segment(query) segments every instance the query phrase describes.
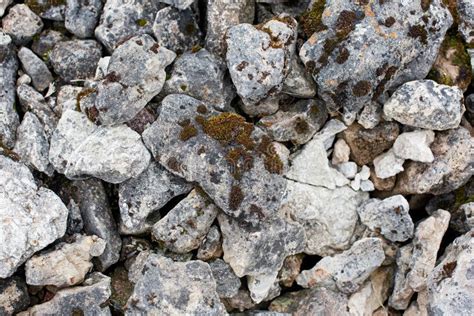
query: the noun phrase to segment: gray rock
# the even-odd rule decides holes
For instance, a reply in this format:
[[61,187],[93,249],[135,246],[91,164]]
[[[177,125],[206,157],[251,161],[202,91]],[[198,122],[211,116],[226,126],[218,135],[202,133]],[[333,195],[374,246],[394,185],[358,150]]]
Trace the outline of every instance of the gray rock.
[[95,30],[95,36],[106,48],[111,53],[125,40],[136,35],[145,34],[152,34],[152,26],[156,13],[165,6],[156,1],[148,0],[107,0],[104,6],[99,25]]
[[102,1],[98,0],[66,0],[65,19],[64,25],[67,30],[79,38],[83,38],[92,37],[94,34],[94,30],[97,24],[102,8]]
[[[349,162],[344,162],[337,165],[336,167],[338,171],[342,173],[345,177],[349,179],[353,179],[356,177],[358,168],[356,163],[351,161],[347,161]],[[334,159],[334,152],[333,154],[333,161]]]
[[23,46],[18,53],[18,57],[22,64],[24,71],[31,77],[33,85],[37,90],[42,91],[48,88],[53,79],[52,75],[45,63],[29,49]]
[[39,16],[44,19],[55,21],[64,21],[64,13],[67,2],[63,0],[58,1],[44,0],[25,0],[25,4],[34,12]]
[[52,176],[54,169],[49,162],[49,143],[43,127],[38,117],[30,112],[26,112],[21,123],[17,130],[17,139],[13,151],[18,154],[22,162],[49,176]]
[[318,262],[311,270],[302,271],[296,280],[298,284],[306,288],[316,286],[328,287],[342,292],[348,294],[356,292],[365,281],[369,278],[371,273],[377,269],[383,263],[385,256],[381,240],[377,238],[365,238],[355,242],[350,249],[343,252],[332,257],[325,257]]
[[240,289],[237,294],[231,298],[227,298],[222,300],[225,304],[226,307],[231,310],[234,310],[242,312],[256,308],[257,304],[253,301],[248,290],[246,289]]
[[304,228],[307,240],[304,252],[308,254],[316,254],[320,256],[327,256],[349,248],[353,241],[352,239],[358,220],[357,209],[361,203],[369,198],[367,193],[353,191],[353,190],[346,186],[337,188],[332,190],[321,187],[317,187],[301,183],[295,182],[289,180],[287,185],[288,189],[288,193],[282,204],[282,211],[301,224]]
[[197,182],[216,204],[227,214],[255,224],[259,223],[262,219],[274,216],[280,205],[286,182],[280,174],[283,164],[268,136],[252,124],[245,122],[244,118],[234,113],[219,113],[197,100],[185,95],[169,95],[162,102],[158,119],[143,134],[144,141],[157,160],[171,172],[191,182]]
[[184,10],[190,7],[194,1],[195,0],[159,0],[159,2],[162,2],[172,6],[175,7],[180,10]]
[[329,109],[334,110],[341,108],[346,122],[350,123],[356,118],[356,114],[367,104],[371,102],[385,103],[388,93],[404,82],[424,78],[428,73],[436,57],[445,33],[452,23],[452,18],[447,8],[438,0],[427,2],[419,0],[408,2],[401,0],[370,3],[355,3],[349,0],[325,2],[324,11],[315,6],[313,25],[309,25],[310,32],[315,32],[302,47],[299,54],[306,67],[311,71],[318,86],[318,94],[327,104]]
[[458,127],[465,109],[463,102],[463,94],[462,90],[455,86],[450,86],[439,84],[431,80],[419,80],[406,83],[396,90],[388,101],[384,105],[384,114],[387,118],[395,120],[403,124],[415,127],[436,130],[445,130]]
[[279,296],[281,292],[281,288],[278,283],[278,280],[273,273],[271,274],[266,274],[254,276],[247,276],[247,285],[250,292],[251,299],[256,303],[259,303],[263,301],[269,301]]
[[453,243],[449,245],[437,265],[430,274],[428,278],[428,314],[433,315],[469,315],[474,308],[473,285],[472,281],[473,275],[474,240],[471,231],[455,239]]
[[43,23],[40,17],[37,16],[27,5],[23,4],[17,4],[10,8],[8,14],[2,18],[2,25],[3,31],[11,36],[15,44],[20,45],[24,45],[31,41],[33,37],[41,31],[43,27]]
[[263,117],[259,122],[259,126],[269,134],[275,141],[284,142],[290,141],[295,144],[303,144],[309,141],[314,134],[323,126],[327,119],[328,115],[325,105],[320,101],[316,99],[311,99],[309,100],[301,100],[293,104],[283,107],[277,112],[275,114]]
[[56,112],[60,115],[67,110],[77,110],[78,100],[79,93],[84,89],[81,87],[69,85],[62,85],[59,89],[56,100]]
[[373,231],[378,231],[387,239],[394,242],[403,242],[413,237],[414,225],[409,214],[409,205],[407,200],[401,195],[396,195],[382,200],[374,198],[368,200],[362,203],[358,209],[358,213],[362,223],[368,227]]
[[198,250],[196,257],[201,260],[207,261],[221,257],[223,253],[222,244],[222,238],[219,229],[216,225],[212,225],[209,231],[206,236],[203,240]]
[[0,314],[8,316],[13,315],[25,309],[29,306],[30,302],[30,298],[28,293],[28,289],[23,279],[19,277],[11,277],[13,278],[0,279]]
[[145,313],[151,314],[174,315],[190,314],[199,315],[226,315],[225,309],[220,301],[216,291],[216,284],[210,268],[207,263],[197,260],[185,262],[174,262],[168,258],[152,254],[147,258],[141,271],[137,276],[136,283],[133,294],[128,301],[126,315],[135,315]]
[[52,50],[56,43],[67,40],[65,35],[57,31],[50,29],[42,31],[39,35],[34,38],[31,46],[31,50],[41,57],[45,62],[49,63],[49,56]]
[[93,265],[91,261],[93,257],[97,257],[103,253],[106,244],[105,241],[95,236],[87,236],[75,235],[72,243],[61,243],[46,252],[39,253],[28,260],[25,266],[26,282],[30,285],[38,285],[42,286],[51,285],[61,288],[76,285],[83,282],[87,273],[92,269]]
[[57,171],[64,174],[71,179],[92,176],[113,183],[120,183],[130,178],[135,177],[146,169],[150,160],[150,155],[143,144],[140,135],[124,125],[118,125],[110,127],[99,127],[93,124],[84,114],[67,109],[63,114],[51,139],[49,157],[51,162]]
[[405,194],[419,194],[423,193],[440,194],[446,193],[454,190],[466,183],[473,174],[472,161],[472,152],[474,145],[474,140],[465,128],[459,126],[459,128],[437,133],[435,140],[431,145],[431,150],[434,156],[434,161],[430,164],[426,164],[418,162],[409,162],[405,167],[405,171],[398,176],[398,181],[394,190],[398,193]]
[[1,18],[4,14],[7,7],[12,3],[13,3],[13,0],[0,0],[0,16]]
[[460,22],[458,26],[458,30],[466,42],[466,43],[471,45],[474,44],[474,5],[471,1],[467,0],[459,0],[455,3],[457,3],[457,11]]
[[161,47],[153,40],[151,36],[145,34],[131,38],[115,49],[110,59],[105,78],[97,85],[97,95],[95,101],[94,108],[89,109],[89,111],[97,112],[97,119],[102,123],[107,125],[121,123],[131,120],[136,115],[144,108],[149,101],[161,91],[166,78],[165,67],[169,65],[176,57],[175,53],[163,47]]
[[396,175],[404,170],[403,163],[404,165],[405,160],[396,156],[393,149],[390,150],[376,157],[373,162],[374,167],[377,178],[384,179],[389,178]]
[[18,314],[20,316],[47,315],[71,315],[75,313],[80,313],[86,315],[110,315],[110,311],[107,302],[111,294],[111,278],[95,271],[87,278],[81,286],[64,289],[57,292],[53,298],[49,301],[32,307],[25,312]]
[[170,6],[162,9],[157,12],[153,26],[153,32],[158,44],[179,54],[190,50],[198,46],[201,42],[201,33],[193,13],[192,9],[180,10]]
[[437,253],[439,249],[442,239],[448,227],[450,218],[449,212],[442,210],[438,210],[431,216],[423,221],[417,226],[414,239],[412,243],[400,248],[397,258],[397,269],[395,277],[395,286],[392,294],[389,300],[389,305],[396,309],[403,310],[407,308],[411,298],[415,292],[419,292],[427,288],[427,278],[435,266]]
[[218,209],[207,196],[203,193],[193,190],[179,203],[154,225],[152,231],[152,237],[159,243],[163,245],[170,250],[177,253],[186,253],[198,248],[204,238],[208,232],[217,215]]
[[375,187],[372,181],[368,180],[362,180],[360,184],[360,190],[365,191],[363,192],[368,192],[376,190],[375,189]]
[[226,40],[227,48],[226,59],[231,78],[243,103],[243,111],[252,116],[272,114],[278,110],[278,103],[270,102],[260,105],[264,99],[274,96],[282,90],[284,79],[288,74],[295,43],[297,23],[292,17],[282,17],[270,20],[257,28],[249,24],[240,24],[227,29]]
[[217,259],[210,262],[209,265],[210,267],[217,286],[216,290],[220,298],[231,298],[237,294],[241,285],[241,281],[235,274],[229,265],[221,259]]
[[165,205],[172,199],[180,195],[188,193],[192,189],[192,185],[171,173],[161,166],[156,162],[152,161],[146,170],[138,176],[120,184],[119,189],[119,204],[121,217],[120,226],[120,231],[125,234],[140,234],[149,231],[154,222],[149,220],[158,217],[154,213]]
[[69,82],[75,80],[93,78],[98,62],[102,55],[100,44],[94,40],[72,40],[58,42],[53,48],[49,57],[55,73],[59,75],[64,81]]
[[181,94],[186,94],[190,96],[212,105],[218,110],[232,110],[231,103],[235,95],[232,85],[225,71],[225,65],[217,59],[205,49],[201,49],[195,53],[188,52],[178,57],[172,68],[170,77],[165,83],[163,90],[164,95],[176,93]]
[[301,98],[311,98],[315,96],[317,91],[316,85],[311,75],[304,67],[299,60],[298,56],[294,55],[291,61],[290,71],[289,72],[283,83],[282,93]]
[[314,139],[319,139],[324,142],[323,143],[326,150],[327,151],[329,151],[332,147],[337,134],[347,129],[347,126],[339,120],[337,119],[330,119],[324,126],[320,131],[315,134]]
[[43,187],[39,188],[27,167],[4,156],[0,155],[0,205],[5,205],[0,210],[0,229],[2,233],[0,243],[0,278],[5,278],[11,276],[19,266],[35,253],[64,235],[66,230],[68,211],[66,207],[54,192]]
[[434,158],[433,154],[429,147],[434,140],[435,136],[434,132],[430,130],[420,130],[411,132],[403,133],[398,136],[393,146],[393,151],[396,156],[400,158],[405,159],[422,162],[429,163],[433,162]]

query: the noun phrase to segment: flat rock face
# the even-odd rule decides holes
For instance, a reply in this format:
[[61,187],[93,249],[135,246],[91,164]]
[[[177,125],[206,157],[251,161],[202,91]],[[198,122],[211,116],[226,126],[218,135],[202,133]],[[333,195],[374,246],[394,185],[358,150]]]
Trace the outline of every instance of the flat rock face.
[[314,10],[325,10],[314,14],[320,19],[315,19],[312,31],[316,31],[302,47],[299,53],[302,60],[308,69],[313,72],[313,76],[318,86],[318,93],[327,103],[329,108],[334,109],[342,108],[346,120],[351,122],[356,118],[356,114],[369,102],[385,102],[387,91],[391,91],[404,82],[424,78],[428,73],[435,58],[446,31],[452,25],[452,18],[447,8],[443,6],[441,0],[430,1],[427,6],[424,1],[418,0],[407,2],[402,0],[375,2],[364,1],[359,4],[348,0],[342,1],[326,1],[323,9],[315,5]]
[[418,131],[410,132],[400,134],[397,138],[393,146],[393,150],[395,155],[400,158],[407,159],[420,162],[431,163],[434,159],[433,153],[431,151],[430,147],[429,147],[434,140],[435,135],[433,131],[429,130],[422,130]]
[[216,204],[227,214],[255,224],[266,218],[274,216],[279,207],[286,183],[280,173],[283,165],[270,140],[261,130],[246,122],[244,118],[234,113],[219,113],[197,100],[185,95],[170,95],[163,100],[159,116],[155,123],[143,133],[143,139],[157,160],[171,172],[184,178],[189,182],[197,182]]
[[226,314],[225,309],[219,299],[216,289],[216,282],[212,274],[211,269],[207,263],[197,260],[185,262],[174,262],[170,259],[152,253],[146,260],[137,281],[132,295],[128,301],[128,307],[126,315],[134,315],[142,313],[156,313],[168,315],[196,314],[205,315],[221,315]]
[[396,156],[393,149],[390,150],[376,157],[373,162],[375,173],[378,178],[382,179],[386,179],[394,176],[405,170],[403,166],[405,159]]
[[5,278],[11,276],[19,266],[35,253],[64,235],[66,229],[68,210],[57,195],[51,190],[44,188],[38,188],[32,175],[27,167],[4,156],[0,155],[0,206],[0,216],[2,220],[0,224],[0,245],[0,278]]
[[1,279],[0,282],[0,313],[3,315],[13,315],[27,308],[30,303],[30,298],[28,294],[28,289],[25,283],[21,278],[17,277],[11,277],[13,278]]
[[24,45],[31,41],[34,35],[38,34],[43,28],[43,23],[40,17],[35,14],[27,5],[23,4],[17,4],[10,8],[8,14],[2,18],[2,25],[3,31],[9,34],[12,38],[15,43],[19,45]]
[[140,135],[124,125],[118,125],[111,127],[98,127],[83,114],[72,110],[67,110],[63,114],[51,139],[49,157],[56,170],[72,179],[82,177],[93,176],[112,183],[120,183],[143,172],[149,164],[150,154],[142,143]]
[[384,114],[387,118],[395,120],[403,124],[415,127],[436,130],[445,130],[458,127],[465,109],[463,102],[463,95],[462,90],[457,87],[453,87],[439,84],[431,80],[419,80],[406,83],[396,90],[389,100],[384,105]]

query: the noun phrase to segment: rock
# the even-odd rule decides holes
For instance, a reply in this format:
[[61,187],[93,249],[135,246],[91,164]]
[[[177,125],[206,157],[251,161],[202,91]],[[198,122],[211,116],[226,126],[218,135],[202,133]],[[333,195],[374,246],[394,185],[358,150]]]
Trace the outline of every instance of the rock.
[[463,98],[463,92],[457,87],[452,87],[438,84],[431,80],[419,80],[406,83],[396,90],[389,100],[384,105],[384,114],[387,118],[395,120],[403,124],[415,127],[434,130],[445,130],[458,127],[465,109],[462,102]]
[[197,52],[187,52],[178,57],[172,68],[170,77],[165,83],[163,90],[164,95],[178,93],[186,94],[190,96],[212,105],[218,110],[232,110],[230,104],[235,95],[232,85],[225,71],[225,65],[217,59],[205,49],[201,49]]
[[474,26],[474,5],[471,1],[467,0],[457,0],[457,9],[458,15],[460,22],[458,26],[458,30],[468,45],[474,44],[474,36],[473,32]]
[[381,240],[377,238],[364,238],[355,242],[350,249],[343,252],[332,257],[325,257],[318,262],[311,270],[302,271],[296,280],[299,285],[306,288],[316,286],[321,286],[339,290],[344,293],[348,294],[356,292],[373,271],[377,269],[383,262],[385,258]]
[[447,193],[456,189],[466,183],[473,174],[472,165],[472,153],[474,141],[467,130],[460,126],[459,128],[437,133],[435,139],[430,148],[434,156],[434,161],[430,164],[426,164],[418,162],[409,162],[405,167],[405,171],[398,176],[398,181],[394,190],[398,193],[405,194],[420,194],[424,193],[439,194]]
[[259,223],[262,219],[274,216],[280,205],[286,182],[280,174],[283,168],[282,161],[275,151],[270,139],[261,130],[246,122],[244,118],[234,113],[219,113],[197,100],[185,95],[169,95],[162,101],[159,118],[143,134],[144,141],[157,160],[171,172],[186,179],[186,181],[198,183],[214,202],[219,207],[227,214],[253,224]]
[[271,114],[278,110],[278,103],[268,103],[263,106],[258,106],[260,102],[269,97],[274,96],[282,90],[283,82],[289,71],[289,67],[295,44],[297,23],[292,17],[283,17],[272,19],[257,28],[249,24],[239,24],[228,29],[226,35],[227,52],[226,59],[230,74],[238,94],[242,99],[244,112],[252,116],[261,116]]
[[357,209],[361,202],[368,199],[368,194],[354,191],[346,186],[340,187],[332,190],[321,187],[317,187],[288,180],[288,192],[286,197],[282,204],[282,212],[288,215],[303,226],[305,231],[307,240],[304,252],[312,255],[327,256],[349,248],[352,242],[352,237],[358,221]]
[[222,244],[222,238],[219,229],[216,225],[212,225],[209,231],[206,236],[201,243],[196,256],[199,260],[207,261],[221,257],[223,253]]
[[34,37],[31,47],[31,50],[39,56],[46,62],[49,64],[49,56],[55,44],[61,41],[67,40],[65,35],[57,31],[50,29],[46,29],[38,35]]
[[10,35],[16,45],[25,45],[31,41],[33,37],[41,31],[43,27],[43,23],[40,17],[37,16],[27,5],[23,4],[17,4],[10,8],[8,14],[2,18],[2,27],[4,32]]
[[153,226],[152,233],[152,237],[159,243],[163,245],[170,250],[177,253],[186,253],[198,248],[216,217],[218,210],[216,206],[203,193],[193,190],[188,196],[181,201],[160,220]]
[[241,285],[240,279],[235,275],[230,266],[221,259],[217,259],[209,263],[212,273],[217,285],[216,290],[220,298],[230,298],[235,296],[238,292]]
[[88,176],[93,176],[112,183],[120,183],[130,178],[135,177],[145,170],[149,163],[150,155],[141,141],[140,135],[123,125],[118,125],[110,127],[96,126],[83,114],[72,110],[67,110],[63,114],[51,139],[49,156],[51,162],[57,171],[72,179]]
[[354,178],[350,183],[351,188],[355,191],[360,191],[361,179],[359,174],[356,174]]
[[370,168],[365,165],[363,165],[359,173],[359,174],[361,178],[361,180],[368,180],[370,176]]
[[308,13],[302,19],[302,27],[310,38],[302,47],[299,54],[303,62],[312,73],[318,87],[318,94],[326,102],[329,109],[334,110],[341,108],[346,122],[351,123],[362,108],[371,102],[384,103],[389,92],[405,82],[423,78],[428,74],[446,32],[452,23],[452,18],[447,8],[443,5],[441,0],[430,1],[427,5],[424,1],[418,0],[407,3],[401,0],[370,3],[364,0],[361,4],[347,0],[341,1],[314,2]]
[[67,30],[79,38],[86,38],[94,36],[94,30],[98,22],[100,14],[102,10],[102,2],[99,0],[86,1],[84,0],[66,0],[65,19],[64,25]]
[[0,3],[0,16],[1,18],[4,14],[6,9],[13,1],[14,0],[1,0]]
[[343,131],[342,136],[350,148],[350,158],[361,166],[371,163],[375,158],[386,150],[392,147],[393,144],[399,134],[399,128],[397,124],[392,122],[384,122],[372,129],[365,129],[360,125],[355,123],[351,125],[345,130]]
[[262,274],[264,275],[252,276],[247,276],[247,285],[250,292],[250,296],[255,303],[259,303],[263,301],[268,301],[280,295],[281,289],[278,284],[275,274],[267,274],[269,275]]
[[439,249],[441,241],[448,227],[450,216],[449,212],[442,210],[438,210],[418,225],[415,232],[415,236],[412,243],[400,248],[397,258],[397,269],[395,277],[395,286],[392,294],[389,300],[389,305],[394,308],[399,310],[403,310],[407,308],[413,294],[427,288],[427,278],[435,266],[437,253]]
[[375,189],[375,187],[371,180],[362,180],[360,184],[360,190],[365,191],[363,192],[368,192],[376,190]]
[[54,192],[44,187],[39,188],[27,167],[4,156],[0,155],[0,205],[6,206],[0,209],[0,232],[1,230],[0,243],[0,278],[5,278],[11,276],[19,266],[35,253],[64,235],[66,230],[68,211],[66,207]]
[[131,129],[140,134],[142,134],[144,130],[150,126],[156,120],[157,116],[158,116],[156,112],[153,108],[151,104],[149,104],[139,112],[135,116],[135,117],[125,124],[131,128]]
[[73,80],[93,78],[99,60],[101,57],[101,48],[98,42],[94,40],[72,40],[58,42],[53,48],[49,57],[55,73],[59,75],[64,81],[69,82]]
[[45,173],[49,176],[53,176],[54,169],[49,162],[49,143],[43,127],[38,117],[30,112],[26,112],[21,123],[17,130],[17,139],[13,151],[18,154],[21,160],[26,164],[41,172]]
[[374,166],[375,173],[378,178],[383,179],[389,178],[405,170],[403,166],[405,160],[396,156],[393,149],[390,150],[376,157],[373,162]]
[[120,312],[125,313],[126,304],[133,291],[134,284],[128,279],[128,271],[122,266],[118,266],[112,271],[111,276],[111,281],[112,293],[110,299],[110,305]]
[[278,275],[278,280],[281,285],[288,288],[291,287],[299,274],[301,270],[301,266],[303,262],[304,256],[303,254],[298,254],[296,255],[292,255],[285,258],[283,265]]
[[330,119],[319,132],[315,134],[314,139],[319,139],[324,142],[323,143],[326,150],[326,151],[330,150],[333,145],[334,140],[336,135],[341,132],[347,129],[346,125],[340,121],[336,119]]
[[370,179],[374,186],[376,190],[381,191],[388,191],[392,190],[395,185],[396,180],[396,176],[389,177],[384,179],[379,178],[376,174],[374,169],[372,167],[371,172]]
[[192,185],[180,178],[169,172],[163,167],[156,162],[151,162],[147,169],[138,176],[120,184],[119,189],[119,204],[121,217],[120,226],[120,231],[125,234],[140,234],[150,230],[154,222],[149,221],[157,216],[153,213],[164,206],[175,197],[188,193],[192,189]]
[[67,110],[77,110],[77,98],[83,89],[84,88],[70,85],[64,85],[60,87],[60,88],[57,94],[56,104],[57,108],[56,112],[60,115]]
[[64,289],[57,292],[51,300],[41,304],[33,306],[25,312],[19,314],[19,316],[46,315],[71,315],[75,313],[80,313],[86,315],[110,315],[110,311],[107,305],[107,301],[111,295],[110,278],[98,272],[94,272],[87,278],[81,286]]
[[435,136],[434,132],[430,130],[422,130],[418,131],[410,132],[400,134],[396,140],[393,146],[393,151],[396,156],[400,158],[405,159],[422,162],[429,163],[433,162],[434,157],[429,147],[434,140]]
[[413,237],[414,225],[409,214],[409,205],[407,200],[401,195],[396,195],[382,200],[374,198],[362,203],[358,209],[358,213],[363,224],[373,231],[379,232],[387,239],[394,242],[403,242]]
[[227,298],[222,300],[228,310],[233,310],[235,309],[241,312],[255,308],[257,304],[251,299],[249,291],[245,289],[240,289],[237,294],[231,298]]
[[191,6],[191,4],[195,1],[193,0],[159,0],[159,2],[162,2],[174,7],[180,10],[184,10]]
[[[337,165],[336,168],[339,172],[340,172],[348,179],[354,179],[356,176],[358,168],[356,163],[351,161],[347,161],[349,162],[344,162]],[[334,152],[333,154],[333,161],[334,159]]]
[[24,71],[31,77],[33,85],[37,90],[42,91],[48,88],[51,83],[53,79],[52,75],[45,63],[29,49],[23,46],[18,53],[18,57],[22,64]]
[[152,26],[156,13],[165,6],[156,1],[146,0],[107,0],[104,6],[99,25],[95,30],[95,36],[106,48],[111,54],[121,43],[121,42],[136,35],[147,34],[152,34]]
[[30,285],[39,285],[43,286],[50,285],[61,288],[76,285],[83,282],[87,273],[90,271],[93,265],[91,262],[92,258],[102,254],[106,245],[105,241],[95,236],[87,236],[75,235],[73,243],[60,243],[50,250],[36,255],[29,259],[25,264],[26,282]]
[[25,309],[29,306],[30,302],[30,298],[28,293],[28,289],[24,281],[19,277],[11,277],[13,278],[0,279],[0,313],[7,316],[16,314]]
[[42,18],[54,21],[58,21],[60,22],[64,21],[64,13],[66,5],[66,1],[59,1],[37,0],[25,0],[25,4],[35,13]]
[[152,98],[158,94],[161,90],[165,81],[166,74],[164,70],[176,57],[175,53],[165,48],[161,47],[153,40],[151,36],[145,34],[140,36],[132,37],[114,50],[107,68],[107,73],[103,80],[98,84],[96,89],[97,95],[95,99],[94,106],[86,110],[93,114],[93,118],[104,124],[109,125],[126,122],[130,120],[141,111]]
[[344,139],[340,138],[342,139],[338,139],[334,145],[333,153],[332,158],[332,164],[334,165],[338,165],[340,164],[349,162],[350,151],[350,147],[347,144]]
[[192,9],[180,10],[170,6],[162,9],[157,12],[153,26],[153,33],[159,45],[180,54],[190,50],[194,47],[198,47],[201,41],[201,33],[198,25],[195,19]]
[[317,90],[316,85],[310,73],[306,71],[304,67],[301,63],[298,57],[295,55],[291,61],[290,71],[285,79],[283,83],[282,93],[284,93],[295,97],[302,98],[313,98],[316,94]]
[[428,278],[428,313],[433,315],[439,313],[447,315],[466,315],[470,314],[474,305],[474,300],[472,294],[474,290],[472,280],[474,248],[474,241],[472,231],[455,239],[453,243],[449,245]]
[[314,134],[323,126],[327,119],[328,115],[325,105],[320,101],[316,99],[311,99],[307,100],[300,100],[293,104],[283,107],[274,114],[262,118],[259,122],[259,126],[269,134],[275,141],[284,142],[290,141],[295,144],[304,144],[309,141]]
[[139,278],[136,283],[133,294],[128,301],[126,315],[134,315],[142,313],[157,313],[166,315],[181,314],[197,314],[218,315],[225,314],[225,309],[220,301],[216,291],[216,282],[212,274],[210,267],[207,263],[197,260],[185,262],[174,262],[170,259],[152,254],[147,259]]

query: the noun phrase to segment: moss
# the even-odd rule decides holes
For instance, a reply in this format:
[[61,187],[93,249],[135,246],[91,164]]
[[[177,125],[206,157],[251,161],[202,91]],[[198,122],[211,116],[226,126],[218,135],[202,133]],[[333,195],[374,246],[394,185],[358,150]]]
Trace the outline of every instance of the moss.
[[313,5],[311,9],[302,14],[300,18],[300,22],[302,29],[306,36],[310,37],[313,33],[322,31],[328,28],[322,23],[322,18],[326,3],[326,0],[316,0]]
[[295,127],[295,131],[299,134],[303,134],[308,132],[309,130],[309,125],[305,120],[301,118],[297,118],[296,120]]
[[283,169],[283,163],[277,153],[271,140],[268,136],[263,136],[259,144],[257,149],[260,154],[263,155],[264,165],[267,171],[271,173],[280,174]]
[[350,55],[349,51],[348,49],[343,47],[339,49],[339,54],[336,58],[336,62],[339,64],[342,64],[346,62]]
[[183,92],[187,90],[187,85],[184,85],[184,84],[180,86],[180,88]]
[[232,210],[237,210],[240,206],[244,198],[243,192],[242,192],[241,188],[235,185],[231,188],[229,195],[229,208]]
[[251,152],[246,151],[243,147],[234,147],[227,153],[225,157],[230,167],[230,171],[235,180],[240,180],[243,174],[253,168],[253,158]]
[[413,25],[415,26],[410,26],[409,30],[408,35],[413,38],[418,38],[422,44],[427,45],[427,37],[428,35],[426,29],[421,25]]
[[76,111],[81,112],[81,109],[80,104],[82,99],[87,97],[92,94],[96,92],[97,90],[93,88],[85,88],[77,94],[76,99]]
[[165,81],[169,81],[167,80],[171,79],[172,76],[170,75],[172,74],[166,73]]
[[197,45],[193,45],[191,49],[192,54],[193,53],[196,53],[200,51],[202,48],[199,44],[195,44]]
[[279,38],[278,37],[273,35],[273,33],[269,28],[265,27],[260,27],[258,29],[266,33],[270,36],[270,46],[273,48],[282,48],[284,43],[280,42]]
[[193,137],[195,137],[198,133],[197,129],[191,124],[187,124],[189,125],[184,126],[180,132],[180,133],[179,137],[181,141],[186,141]]
[[143,27],[147,25],[148,23],[148,21],[146,19],[142,18],[137,20],[136,19],[136,23],[139,27]]
[[437,82],[437,83],[451,86],[454,85],[454,82],[452,78],[444,73],[434,68],[432,68],[428,74],[426,78]]
[[355,12],[346,10],[343,10],[339,15],[336,22],[335,26],[336,30],[336,33],[339,38],[345,38],[350,32],[354,30],[357,20],[357,16]]
[[354,95],[357,97],[361,97],[366,95],[370,92],[371,86],[371,84],[367,81],[359,81],[353,86],[352,91],[353,95]]
[[26,0],[25,3],[32,11],[38,15],[40,15],[52,8],[55,7],[61,6],[66,4],[66,0],[51,0],[41,1],[41,3],[37,0]]
[[48,62],[50,58],[50,55],[52,51],[50,48],[49,50],[48,50],[42,54],[42,58],[44,62]]

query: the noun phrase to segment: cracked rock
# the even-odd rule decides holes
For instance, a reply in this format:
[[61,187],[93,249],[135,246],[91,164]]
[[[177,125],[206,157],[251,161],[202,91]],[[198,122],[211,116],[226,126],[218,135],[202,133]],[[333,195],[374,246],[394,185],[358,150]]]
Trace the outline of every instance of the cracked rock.
[[33,85],[38,91],[43,91],[48,88],[51,83],[53,79],[52,75],[47,66],[42,60],[29,49],[23,46],[18,52],[18,56],[26,73],[31,77]]
[[92,37],[94,33],[95,26],[97,25],[102,8],[102,1],[98,0],[66,0],[67,4],[65,10],[65,20],[64,25],[67,30],[79,38],[85,38]]
[[429,163],[433,162],[434,158],[433,154],[429,147],[434,140],[435,136],[434,132],[430,130],[421,130],[419,131],[409,132],[400,134],[395,141],[393,147],[393,151],[396,156],[400,158],[409,160],[422,162]]
[[2,25],[3,31],[11,36],[15,44],[20,45],[24,45],[31,41],[35,35],[41,31],[43,27],[43,23],[40,17],[35,14],[27,5],[23,4],[17,4],[10,8],[8,14],[2,18]]
[[217,286],[216,290],[220,298],[230,298],[235,296],[238,292],[241,285],[241,281],[234,273],[230,266],[225,262],[221,259],[217,259],[209,263],[213,276],[216,281]]

